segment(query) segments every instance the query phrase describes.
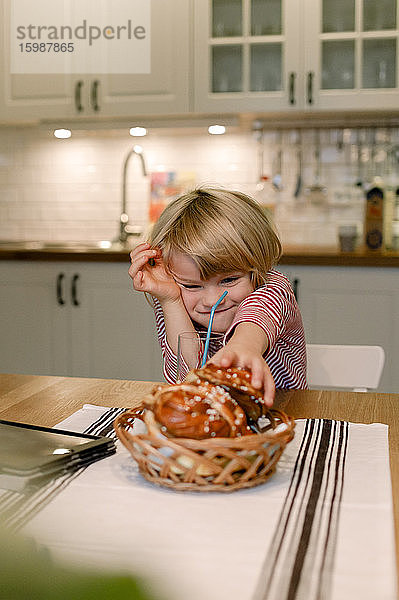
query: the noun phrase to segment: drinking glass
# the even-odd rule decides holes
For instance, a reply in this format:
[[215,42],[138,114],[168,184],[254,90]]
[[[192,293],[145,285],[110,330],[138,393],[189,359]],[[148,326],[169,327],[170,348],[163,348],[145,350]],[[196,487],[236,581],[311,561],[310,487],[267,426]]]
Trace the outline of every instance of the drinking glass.
[[[178,339],[177,364],[177,382],[183,382],[189,370],[200,367],[202,363],[206,337],[206,331],[202,332],[197,332],[183,332],[179,334]],[[208,357],[212,355],[223,345],[224,333],[211,332],[209,344]]]
[[351,225],[340,225],[338,229],[338,233],[340,249],[343,252],[352,252],[355,250],[358,237],[358,233],[356,224]]

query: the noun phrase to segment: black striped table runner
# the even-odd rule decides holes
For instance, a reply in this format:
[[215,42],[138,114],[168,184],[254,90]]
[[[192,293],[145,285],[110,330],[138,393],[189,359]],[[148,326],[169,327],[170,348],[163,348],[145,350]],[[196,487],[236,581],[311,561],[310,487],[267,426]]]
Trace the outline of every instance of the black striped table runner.
[[329,420],[311,420],[306,421],[303,435],[291,480],[271,545],[267,553],[255,595],[253,600],[300,600],[325,599],[329,597],[331,578],[333,567],[345,470],[349,423]]

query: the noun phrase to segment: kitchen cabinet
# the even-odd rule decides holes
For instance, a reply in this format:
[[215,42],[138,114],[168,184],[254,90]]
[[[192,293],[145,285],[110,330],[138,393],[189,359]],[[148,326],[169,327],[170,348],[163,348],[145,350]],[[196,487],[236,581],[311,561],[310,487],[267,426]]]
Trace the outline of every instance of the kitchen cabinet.
[[86,119],[196,113],[210,113],[324,111],[397,110],[399,100],[398,57],[399,29],[396,0],[350,0],[338,3],[334,0],[189,0],[151,0],[151,74],[98,74],[18,75],[10,73],[8,17],[11,0],[2,0],[0,6],[1,36],[0,121],[9,122],[15,121]]
[[396,1],[350,0],[338,3],[334,0],[298,0],[294,2],[287,0],[196,0],[195,5],[195,107],[197,111],[214,112],[320,110],[338,110],[397,109],[399,98],[398,65],[398,44],[399,30]]
[[195,79],[195,107],[196,111],[225,112],[283,110],[296,110],[300,106],[299,97],[302,93],[303,82],[298,76],[301,66],[301,29],[298,25],[301,19],[300,2],[291,2],[288,10],[288,0],[251,0],[234,0],[227,2],[220,0],[201,1],[194,2],[195,52],[194,57]]
[[[10,74],[9,23],[10,0],[3,0],[0,6],[0,45],[2,49],[0,71],[4,72],[0,80],[0,121],[52,119],[83,119],[97,117],[133,117],[145,114],[173,114],[187,112],[189,107],[189,79],[190,63],[189,40],[189,19],[190,3],[186,0],[151,0],[151,72],[147,74],[50,74]],[[97,10],[97,5],[93,4],[93,10]]]
[[127,264],[8,261],[1,261],[0,266],[1,275],[0,292],[1,334],[0,371],[5,372],[133,379],[156,381],[162,380],[161,355],[156,335],[153,311],[146,301],[144,295],[133,291],[127,271]]
[[323,267],[279,265],[278,270],[286,274],[296,289],[297,297],[302,316],[308,343],[378,345],[384,347],[386,360],[379,390],[383,392],[397,392],[399,388],[399,372],[397,366],[399,358],[399,269],[394,268],[334,267]]

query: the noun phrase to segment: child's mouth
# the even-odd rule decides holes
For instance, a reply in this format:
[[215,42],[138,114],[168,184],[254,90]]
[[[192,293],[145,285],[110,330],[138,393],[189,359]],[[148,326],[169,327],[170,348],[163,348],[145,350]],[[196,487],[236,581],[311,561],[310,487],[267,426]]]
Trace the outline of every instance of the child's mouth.
[[222,313],[227,311],[230,310],[231,307],[225,307],[227,308],[223,308],[215,311],[215,314]]
[[[225,307],[227,308],[222,308],[215,311],[215,315],[229,311],[232,307]],[[210,311],[204,311],[199,314],[210,317],[208,316],[211,314]]]

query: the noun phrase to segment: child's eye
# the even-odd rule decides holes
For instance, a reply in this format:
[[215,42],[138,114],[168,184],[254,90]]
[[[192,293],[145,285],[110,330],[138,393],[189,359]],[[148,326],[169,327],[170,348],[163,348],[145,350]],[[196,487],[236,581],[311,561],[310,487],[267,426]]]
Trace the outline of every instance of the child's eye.
[[236,282],[240,277],[238,276],[230,276],[232,277],[227,277],[222,280],[221,281],[221,282],[223,285]]
[[179,283],[180,286],[186,289],[199,289],[202,287],[198,285],[193,285],[187,284]]

